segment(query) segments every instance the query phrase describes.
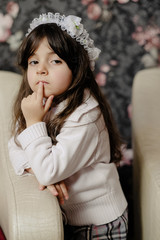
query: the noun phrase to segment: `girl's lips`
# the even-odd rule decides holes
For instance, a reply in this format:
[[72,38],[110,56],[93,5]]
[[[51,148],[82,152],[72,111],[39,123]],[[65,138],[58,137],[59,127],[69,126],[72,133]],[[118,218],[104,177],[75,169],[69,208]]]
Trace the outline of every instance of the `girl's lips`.
[[49,84],[49,83],[45,81],[38,81],[37,84],[39,84],[41,82],[44,84]]

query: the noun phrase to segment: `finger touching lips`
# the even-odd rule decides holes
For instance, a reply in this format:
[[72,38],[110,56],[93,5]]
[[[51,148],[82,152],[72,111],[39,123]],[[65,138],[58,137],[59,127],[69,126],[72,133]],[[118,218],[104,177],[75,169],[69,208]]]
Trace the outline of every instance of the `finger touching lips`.
[[41,101],[43,98],[43,83],[41,82],[39,82],[37,94],[37,96]]

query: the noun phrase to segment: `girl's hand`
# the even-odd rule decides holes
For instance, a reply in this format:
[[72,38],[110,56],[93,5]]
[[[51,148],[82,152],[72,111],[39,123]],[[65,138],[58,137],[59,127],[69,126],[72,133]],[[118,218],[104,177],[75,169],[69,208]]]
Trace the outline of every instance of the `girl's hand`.
[[31,168],[29,168],[27,169],[24,170],[29,173],[34,174]]
[[[64,182],[65,181],[61,181],[61,182],[47,186],[47,187],[43,185],[39,184],[39,189],[41,190],[45,190],[43,189],[48,188],[51,193],[53,196],[57,196],[58,200],[61,205],[64,204],[64,200],[68,200],[69,199],[68,190]],[[25,169],[25,171],[30,172],[28,173],[34,174],[31,168],[27,168],[29,169]]]
[[53,95],[49,96],[45,103],[45,105],[43,105],[43,96],[44,98],[43,89],[43,83],[40,82],[38,86],[38,88],[37,92],[34,92],[30,95],[22,100],[21,105],[21,107],[24,117],[25,118],[27,127],[31,126],[31,125],[42,121],[45,115],[48,111],[52,103],[53,97]]
[[[68,200],[69,197],[67,188],[64,182],[62,181],[56,184],[54,184],[47,186],[47,187],[53,196],[57,196],[58,200],[61,205],[64,204],[64,200]],[[42,185],[39,185],[39,189],[42,190],[44,190],[46,187]]]

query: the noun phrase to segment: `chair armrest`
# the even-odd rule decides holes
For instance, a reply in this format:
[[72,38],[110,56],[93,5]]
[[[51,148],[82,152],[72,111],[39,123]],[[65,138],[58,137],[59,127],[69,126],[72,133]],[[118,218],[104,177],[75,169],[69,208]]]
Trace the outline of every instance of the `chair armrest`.
[[132,138],[134,154],[133,168],[134,194],[134,210],[135,240],[148,240],[153,239],[158,240],[160,236],[160,204],[160,156],[160,99],[159,95],[160,83],[160,68],[154,68],[152,69],[142,70],[138,73],[136,75],[134,79],[132,94]]
[[8,151],[8,140],[10,137],[11,113],[12,105],[13,104],[15,95],[19,88],[22,77],[21,75],[15,73],[4,71],[0,71],[0,142],[0,225],[7,239],[8,240],[30,240],[63,240],[63,227],[61,210],[56,197],[52,196],[48,189],[41,191],[38,188],[38,183],[36,179],[33,175],[16,176],[9,160]]
[[3,201],[1,201],[3,208],[1,208],[1,225],[7,240],[23,240],[27,239],[38,240],[45,240],[43,239],[52,240],[59,240],[63,239],[63,228],[61,211],[56,197],[55,197],[46,189],[43,191],[38,190],[38,183],[34,176],[30,175],[20,176],[22,177],[16,176],[12,169],[10,167],[8,177],[6,170],[3,176],[3,183],[4,181],[3,190],[1,187],[1,196],[3,192]]

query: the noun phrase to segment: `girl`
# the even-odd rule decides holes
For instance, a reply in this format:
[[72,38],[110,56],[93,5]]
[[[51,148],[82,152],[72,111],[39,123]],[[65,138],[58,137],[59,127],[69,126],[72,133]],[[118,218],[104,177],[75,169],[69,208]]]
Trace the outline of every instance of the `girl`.
[[67,218],[67,222],[64,227],[65,234],[65,239],[126,239],[127,231],[127,203],[121,188],[117,171],[116,164],[121,160],[121,143],[119,135],[114,123],[110,108],[104,99],[94,78],[93,72],[95,60],[99,56],[100,50],[95,47],[87,32],[84,28],[79,17],[73,16],[64,17],[59,14],[48,13],[40,15],[40,17],[32,21],[26,37],[21,46],[18,55],[18,62],[22,69],[23,73],[23,80],[14,107],[13,136],[9,142],[9,151],[11,161],[17,174],[23,174],[27,168],[34,173],[39,183],[45,186],[61,186],[61,181],[65,181],[62,188],[63,195],[65,198],[65,184],[69,192],[69,199],[63,204],[62,208]]

